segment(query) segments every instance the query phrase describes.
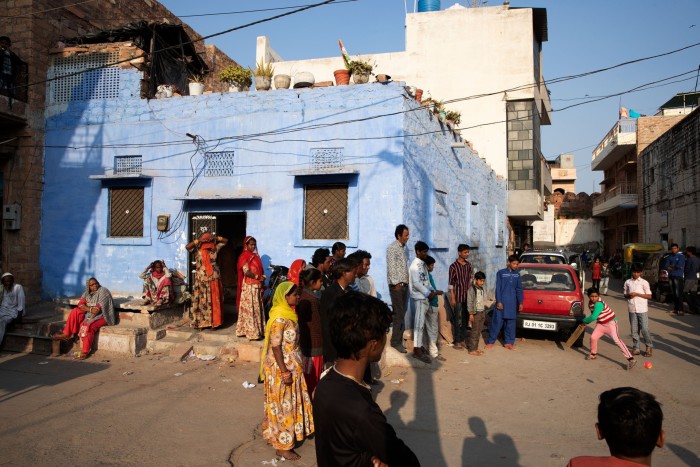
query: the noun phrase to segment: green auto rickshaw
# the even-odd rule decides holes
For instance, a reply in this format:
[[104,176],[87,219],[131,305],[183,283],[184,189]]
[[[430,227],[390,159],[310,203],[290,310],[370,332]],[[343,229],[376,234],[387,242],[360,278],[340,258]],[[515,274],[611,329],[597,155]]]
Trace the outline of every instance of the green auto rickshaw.
[[652,244],[631,243],[624,245],[623,258],[624,262],[623,271],[623,278],[627,279],[631,277],[631,272],[633,265],[643,266],[647,258],[651,253],[664,250],[664,247],[660,244]]

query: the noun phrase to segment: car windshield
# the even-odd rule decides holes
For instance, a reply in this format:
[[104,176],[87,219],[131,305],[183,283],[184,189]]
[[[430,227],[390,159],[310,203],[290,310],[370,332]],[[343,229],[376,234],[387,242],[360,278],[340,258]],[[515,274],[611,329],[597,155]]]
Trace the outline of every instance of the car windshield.
[[521,263],[536,264],[565,264],[564,258],[558,255],[546,254],[533,254],[523,255],[520,260]]
[[569,270],[561,269],[552,269],[529,267],[523,267],[519,269],[524,290],[557,291],[575,291],[575,283]]

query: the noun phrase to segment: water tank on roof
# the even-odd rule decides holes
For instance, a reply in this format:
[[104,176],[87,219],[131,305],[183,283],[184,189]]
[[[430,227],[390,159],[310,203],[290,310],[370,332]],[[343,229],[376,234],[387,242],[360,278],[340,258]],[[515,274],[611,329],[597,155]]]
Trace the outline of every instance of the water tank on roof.
[[417,7],[417,12],[421,12],[440,11],[441,7],[440,0],[419,0]]

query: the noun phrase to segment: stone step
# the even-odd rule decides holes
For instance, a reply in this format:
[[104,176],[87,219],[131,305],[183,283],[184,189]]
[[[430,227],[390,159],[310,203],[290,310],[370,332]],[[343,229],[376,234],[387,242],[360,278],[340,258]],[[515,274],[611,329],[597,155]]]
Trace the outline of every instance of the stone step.
[[5,334],[4,343],[2,347],[3,351],[31,353],[42,355],[58,355],[69,351],[72,347],[71,343],[64,341],[55,341],[48,337],[13,331]]
[[183,343],[183,340],[177,337],[172,337],[167,335],[161,339],[153,341],[148,341],[147,345],[148,351],[152,353],[156,353],[169,354],[172,349],[179,344]]
[[179,339],[181,341],[185,341],[191,339],[195,335],[195,331],[188,327],[184,326],[180,329],[166,329],[166,336]]
[[136,326],[129,326],[124,324],[120,324],[115,326],[105,326],[100,329],[98,337],[94,346],[94,350],[100,350],[135,356],[139,355],[146,350],[148,328]]

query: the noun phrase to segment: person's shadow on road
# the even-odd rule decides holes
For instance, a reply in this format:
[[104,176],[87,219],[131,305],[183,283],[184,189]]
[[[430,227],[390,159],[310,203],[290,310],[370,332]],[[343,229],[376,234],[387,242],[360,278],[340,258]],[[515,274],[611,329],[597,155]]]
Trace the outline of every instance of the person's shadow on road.
[[463,444],[462,461],[462,466],[472,466],[495,465],[511,467],[521,467],[518,461],[519,454],[513,440],[509,435],[502,433],[494,434],[491,442],[488,438],[488,432],[484,422],[480,417],[470,417],[468,423],[470,429],[474,436],[465,439]]

